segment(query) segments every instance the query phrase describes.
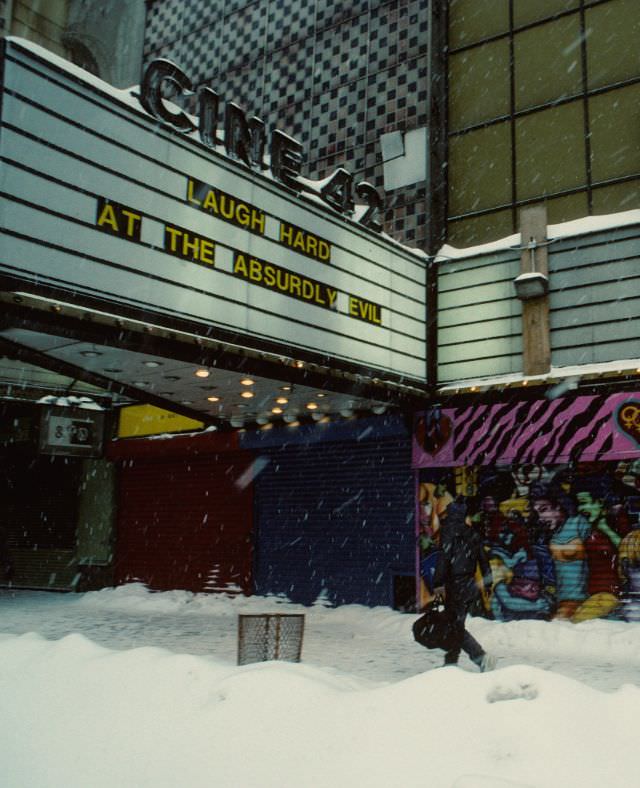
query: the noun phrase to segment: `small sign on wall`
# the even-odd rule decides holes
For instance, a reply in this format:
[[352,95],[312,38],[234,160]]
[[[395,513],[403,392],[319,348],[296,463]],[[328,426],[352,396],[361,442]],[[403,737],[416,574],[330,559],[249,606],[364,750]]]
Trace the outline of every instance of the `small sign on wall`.
[[99,457],[103,454],[104,432],[104,412],[94,411],[63,407],[52,407],[42,410],[40,426],[39,450],[41,454],[93,457]]

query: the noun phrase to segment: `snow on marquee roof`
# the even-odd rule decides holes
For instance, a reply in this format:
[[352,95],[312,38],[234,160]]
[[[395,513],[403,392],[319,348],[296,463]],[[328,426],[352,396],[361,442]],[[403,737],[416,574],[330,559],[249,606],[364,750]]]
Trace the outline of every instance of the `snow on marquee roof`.
[[442,386],[438,389],[440,393],[449,394],[464,392],[479,392],[490,388],[495,389],[512,387],[519,387],[525,385],[551,385],[556,384],[557,390],[555,397],[577,387],[579,381],[600,378],[618,377],[623,374],[637,376],[640,369],[640,358],[618,360],[606,362],[560,367],[551,367],[549,371],[543,374],[534,376],[527,376],[520,372],[496,376],[454,381]]

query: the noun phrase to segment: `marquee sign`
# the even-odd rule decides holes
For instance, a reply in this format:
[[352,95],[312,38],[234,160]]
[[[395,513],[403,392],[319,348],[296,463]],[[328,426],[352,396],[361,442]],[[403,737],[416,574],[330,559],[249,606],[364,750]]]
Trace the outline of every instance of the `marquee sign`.
[[0,273],[25,284],[25,289],[58,293],[62,299],[98,304],[113,314],[151,314],[155,323],[178,321],[207,336],[232,337],[235,343],[292,356],[298,348],[317,362],[411,383],[424,383],[426,371],[426,270],[424,258],[405,249],[376,231],[374,213],[377,202],[366,183],[354,187],[368,204],[358,222],[344,214],[352,209],[351,180],[342,169],[317,189],[300,177],[298,144],[278,131],[271,132],[269,171],[266,167],[265,137],[257,119],[247,120],[235,104],[225,107],[225,143],[221,144],[216,124],[217,96],[211,91],[200,98],[199,126],[161,97],[158,84],[182,72],[160,60],[148,70],[140,93],[116,89],[34,44],[12,38],[4,39],[0,195],[5,235],[0,256]]

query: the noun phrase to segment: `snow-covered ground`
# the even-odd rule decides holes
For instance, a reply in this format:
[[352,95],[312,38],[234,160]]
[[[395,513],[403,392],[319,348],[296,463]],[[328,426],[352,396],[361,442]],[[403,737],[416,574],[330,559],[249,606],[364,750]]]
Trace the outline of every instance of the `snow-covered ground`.
[[[458,668],[440,668],[443,653],[425,651],[410,636],[414,615],[357,606],[303,608],[275,598],[229,598],[176,592],[151,593],[136,585],[80,595],[0,591],[0,787],[5,788],[313,788],[383,788],[421,786],[432,788],[596,788],[640,787],[637,729],[640,722],[640,623],[596,621],[575,625],[563,622],[494,622],[470,618],[468,628],[499,659],[496,672],[482,674],[464,657]],[[236,666],[238,613],[305,613],[302,663],[270,662]]]

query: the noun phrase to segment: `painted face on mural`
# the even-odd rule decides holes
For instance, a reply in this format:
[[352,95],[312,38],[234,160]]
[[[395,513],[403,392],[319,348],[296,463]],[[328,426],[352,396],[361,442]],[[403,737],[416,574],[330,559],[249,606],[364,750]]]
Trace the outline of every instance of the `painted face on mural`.
[[488,514],[497,512],[498,508],[496,500],[493,496],[485,496],[481,502],[481,511]]
[[566,519],[566,515],[557,503],[546,499],[538,499],[532,502],[533,509],[536,513],[541,524],[546,528],[553,531],[558,529]]
[[515,483],[518,496],[524,496],[528,495],[530,486],[534,483],[540,481],[543,476],[543,470],[542,466],[534,465],[523,465],[515,467],[512,471],[512,476]]
[[582,515],[593,525],[600,517],[603,511],[603,503],[593,498],[589,492],[579,492],[576,496],[578,513]]

